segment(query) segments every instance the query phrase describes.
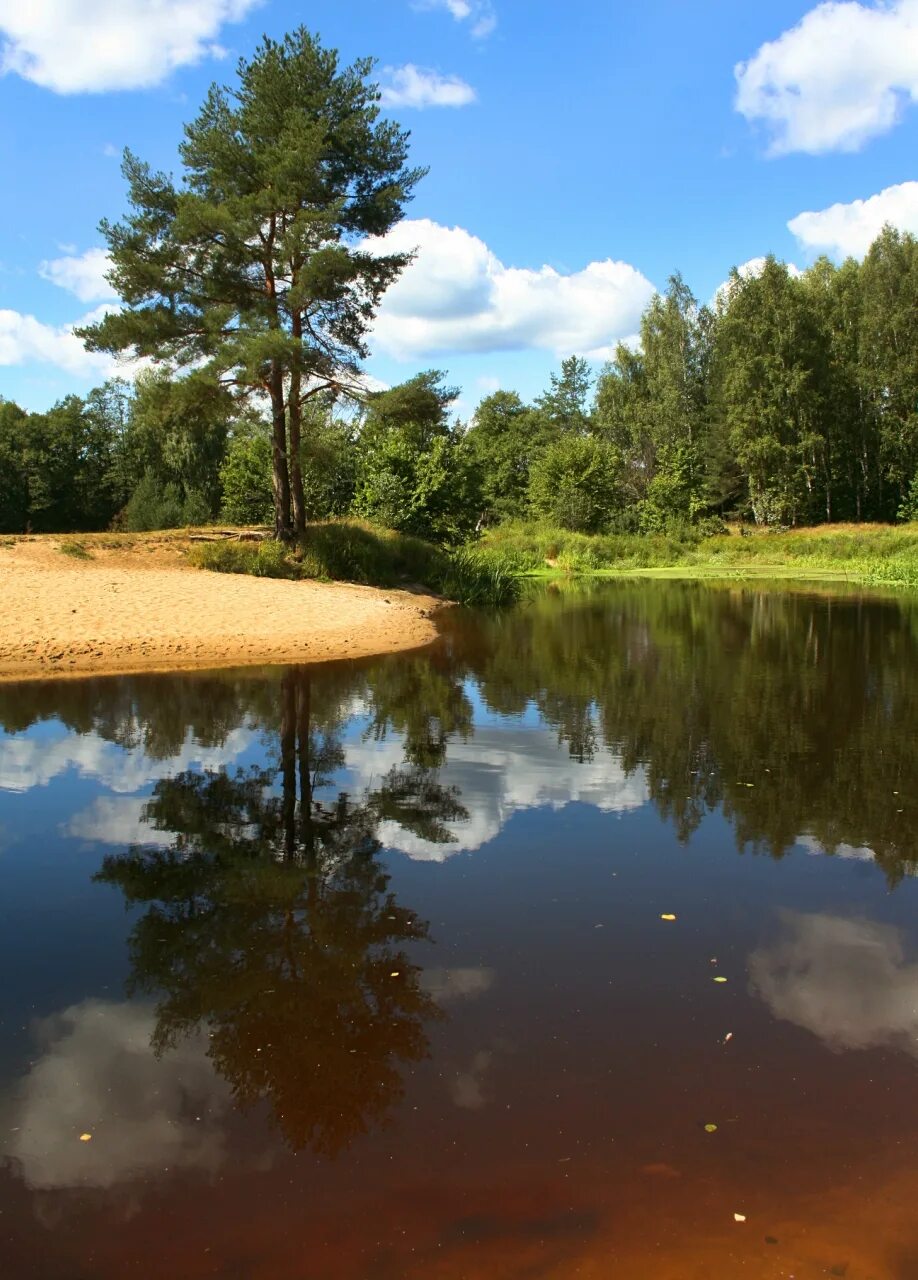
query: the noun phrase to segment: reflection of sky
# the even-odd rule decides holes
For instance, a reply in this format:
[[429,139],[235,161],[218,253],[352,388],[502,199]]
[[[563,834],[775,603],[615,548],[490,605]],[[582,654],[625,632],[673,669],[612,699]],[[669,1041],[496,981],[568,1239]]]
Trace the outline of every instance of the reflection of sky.
[[0,737],[0,790],[23,792],[50,782],[71,770],[117,793],[130,794],[163,778],[191,767],[213,770],[232,763],[243,753],[256,736],[253,730],[238,728],[230,732],[220,747],[201,747],[188,732],[180,752],[161,760],[147,754],[142,747],[124,748],[92,732],[82,735],[70,732],[62,726],[55,726],[53,733],[28,733]]
[[[441,785],[458,788],[460,802],[469,812],[468,819],[447,823],[454,839],[446,845],[426,841],[390,822],[381,823],[378,834],[384,845],[418,859],[440,861],[454,853],[476,850],[492,840],[515,813],[541,806],[559,810],[574,802],[589,804],[605,814],[640,808],[648,799],[643,772],[626,775],[617,756],[600,747],[591,761],[582,763],[572,759],[565,747],[559,747],[555,731],[543,726],[523,728],[518,721],[492,717],[489,723],[476,726],[473,738],[449,742],[446,763],[437,776]],[[355,741],[347,744],[347,783],[353,790],[378,783],[388,769],[402,762],[402,749],[398,742],[379,743]]]
[[[215,1173],[225,1158],[222,1120],[231,1107],[230,1088],[216,1076],[204,1052],[206,1039],[185,1040],[159,1060],[150,1045],[155,1019],[151,1005],[90,998],[40,1022],[34,1030],[41,1051],[23,1079],[13,1089],[13,1103],[4,1108],[8,1120],[4,1154],[11,1159],[28,1186],[36,1190],[81,1187],[111,1188],[119,1183],[179,1168]],[[89,1141],[79,1140],[84,1132],[92,1135]]]
[[[384,845],[417,859],[439,861],[450,854],[478,849],[492,840],[515,813],[543,806],[558,810],[578,800],[604,812],[621,812],[641,807],[648,797],[641,772],[626,777],[616,756],[601,747],[591,761],[578,764],[558,742],[555,731],[541,724],[536,709],[530,706],[523,716],[511,719],[488,712],[471,685],[466,691],[475,708],[476,729],[468,741],[451,740],[437,780],[445,787],[458,788],[460,803],[468,810],[469,818],[448,824],[453,839],[447,844],[425,841],[392,821],[381,823],[378,835]],[[141,746],[129,750],[92,733],[77,735],[58,725],[0,739],[0,789],[22,794],[67,777],[95,783],[114,795],[97,795],[90,805],[70,814],[60,827],[61,833],[84,842],[121,846],[137,843],[165,846],[170,840],[144,823],[142,812],[150,786],[187,768],[212,771],[266,755],[257,731],[246,728],[233,729],[220,747],[202,747],[189,735],[176,755],[161,760],[148,755]],[[361,700],[353,700],[342,736],[346,754],[346,766],[334,775],[328,796],[345,787],[353,796],[379,784],[389,771],[405,762],[402,736],[391,732],[382,742],[366,737],[371,709]]]
[[824,913],[803,913],[787,911],[781,912],[781,933],[775,942],[752,953],[748,963],[753,987],[778,1019],[792,1022],[812,1032],[834,1050],[894,1046],[918,1057],[918,963],[906,959],[901,931],[892,925]]

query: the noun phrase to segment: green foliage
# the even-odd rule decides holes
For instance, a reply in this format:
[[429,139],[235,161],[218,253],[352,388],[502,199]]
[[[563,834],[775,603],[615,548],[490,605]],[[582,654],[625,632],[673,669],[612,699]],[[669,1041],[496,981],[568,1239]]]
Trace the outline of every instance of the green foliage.
[[553,433],[544,415],[525,406],[516,392],[498,391],[481,400],[465,439],[471,466],[475,468],[483,519],[488,521],[521,518],[527,511],[530,474],[532,463]]
[[273,516],[273,498],[271,480],[271,463],[272,443],[266,432],[244,432],[233,435],[219,474],[222,496],[221,516],[229,522],[242,525],[262,525],[270,522]]
[[555,433],[583,433],[589,428],[588,399],[593,380],[588,361],[580,357],[572,356],[562,361],[561,375],[550,374],[550,387],[536,402],[536,408],[544,417]]
[[917,471],[911,482],[907,496],[900,505],[897,515],[899,520],[907,522],[918,521],[918,473]]
[[220,468],[224,459],[231,425],[238,431],[246,421],[244,407],[238,404],[228,390],[212,378],[196,373],[179,378],[165,372],[145,373],[138,379],[126,427],[126,448],[137,483],[143,476],[153,476],[161,488],[172,486],[183,495],[196,494],[206,502],[205,520],[217,514],[220,498]]
[[529,487],[529,501],[533,512],[567,530],[594,533],[608,527],[622,506],[622,467],[620,454],[614,447],[597,438],[566,434],[549,444],[533,464]]
[[458,392],[442,385],[442,373],[432,370],[372,398],[358,440],[359,458],[353,509],[358,515],[399,532],[438,542],[457,542],[468,536],[477,521],[479,503],[474,462],[460,434],[449,426],[446,411]]

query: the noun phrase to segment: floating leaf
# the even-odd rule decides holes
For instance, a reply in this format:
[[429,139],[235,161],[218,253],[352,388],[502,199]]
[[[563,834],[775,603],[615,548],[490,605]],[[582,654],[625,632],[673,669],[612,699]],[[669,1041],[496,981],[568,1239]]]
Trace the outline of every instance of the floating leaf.
[[660,919],[666,921],[675,921],[677,918],[675,914],[671,913],[661,913]]
[[389,976],[393,978],[400,976],[400,971],[392,971]]
[[92,1138],[92,1134],[87,1132],[80,1135],[79,1140],[82,1142],[89,1142]]
[[732,1041],[733,1036],[733,1032],[728,1032],[724,1038],[723,1044],[729,1043],[731,1039]]
[[734,1212],[734,1220],[738,1223],[742,1223],[746,1221],[746,1215]]
[[715,976],[713,979],[714,983],[723,984],[727,983],[728,979],[723,976]]
[[705,1131],[710,1134],[716,1132],[718,1128],[717,1124],[712,1123],[708,1123],[703,1126]]

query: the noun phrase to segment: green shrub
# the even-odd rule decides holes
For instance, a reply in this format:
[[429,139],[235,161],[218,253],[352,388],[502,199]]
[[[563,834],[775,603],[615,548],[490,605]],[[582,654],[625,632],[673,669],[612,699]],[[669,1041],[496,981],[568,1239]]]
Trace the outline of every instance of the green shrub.
[[171,483],[161,486],[153,473],[149,471],[144,474],[122,512],[119,522],[123,528],[131,532],[154,531],[208,523],[212,515],[209,503],[203,494],[193,489],[184,495],[177,484]]
[[83,544],[76,542],[65,542],[60,545],[59,550],[61,553],[76,559],[85,560],[92,559],[92,555]]
[[567,530],[594,533],[608,526],[623,504],[621,484],[622,463],[620,454],[615,448],[594,437],[570,436],[565,435],[549,444],[532,465],[529,484],[529,501],[534,512]]

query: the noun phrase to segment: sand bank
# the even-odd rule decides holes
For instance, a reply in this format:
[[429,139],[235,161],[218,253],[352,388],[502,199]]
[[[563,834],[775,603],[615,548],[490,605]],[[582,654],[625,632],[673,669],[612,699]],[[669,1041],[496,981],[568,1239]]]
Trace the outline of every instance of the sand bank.
[[443,602],[431,596],[351,585],[285,581],[211,573],[185,566],[179,542],[141,542],[125,547],[100,547],[85,539],[91,559],[76,559],[59,549],[69,540],[41,537],[0,546],[0,679],[266,663],[305,662],[365,656],[417,647],[433,640],[437,633],[432,617]]

